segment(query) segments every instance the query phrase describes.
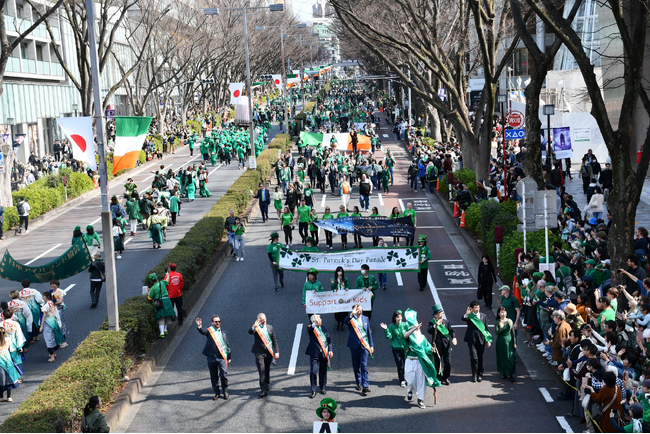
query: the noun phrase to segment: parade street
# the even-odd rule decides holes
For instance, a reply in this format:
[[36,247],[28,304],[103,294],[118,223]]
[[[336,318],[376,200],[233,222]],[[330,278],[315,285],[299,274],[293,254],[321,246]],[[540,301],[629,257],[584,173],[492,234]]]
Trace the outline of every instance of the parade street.
[[[475,298],[477,257],[474,247],[467,245],[435,195],[409,191],[405,177],[409,160],[407,152],[385,128],[377,132],[385,147],[389,146],[396,158],[395,185],[388,194],[372,194],[370,206],[378,206],[380,215],[388,215],[395,205],[401,209],[411,202],[417,212],[417,232],[428,236],[431,252],[429,286],[424,292],[419,292],[416,273],[389,273],[387,291],[378,288],[371,322],[375,352],[368,365],[371,392],[365,397],[356,391],[349,350],[346,346],[349,332],[336,330],[333,315],[323,315],[323,324],[328,327],[333,343],[332,371],[328,374],[327,396],[338,401],[337,420],[345,432],[560,432],[569,427],[563,416],[569,409],[569,404],[553,402],[549,394],[558,394],[560,379],[524,345],[521,333],[519,337],[521,348],[515,384],[501,378],[496,371],[494,348],[486,349],[484,382],[471,383],[468,350],[464,342],[465,324],[461,319],[469,302]],[[208,431],[231,432],[308,432],[317,418],[313,410],[324,396],[309,397],[309,357],[304,354],[308,339],[305,329],[308,324],[300,300],[305,274],[285,271],[285,286],[275,293],[266,253],[269,234],[280,229],[276,216],[264,225],[257,210],[247,231],[245,262],[236,262],[232,256],[226,260],[143,389],[117,428],[117,432],[185,432]],[[426,410],[404,400],[406,389],[400,388],[388,340],[384,338],[379,322],[389,323],[394,310],[416,309],[425,335],[434,301],[441,303],[458,339],[452,354],[451,385],[437,388],[438,402],[435,406],[432,389],[427,388]],[[230,400],[213,401],[205,355],[200,354],[206,340],[189,320],[200,317],[206,325],[214,314],[221,316],[223,330],[228,334],[232,357],[228,372]],[[280,357],[271,369],[271,387],[268,397],[259,399],[258,375],[251,349],[253,338],[248,332],[258,312],[264,312],[278,339]],[[320,215],[327,205],[337,210],[341,197],[318,192],[315,197],[315,208]],[[317,277],[328,291],[332,274],[320,273]],[[524,419],[519,412],[527,408],[537,409]],[[355,188],[349,207],[359,203]],[[494,314],[489,310],[488,317],[493,333]],[[359,273],[349,273],[345,274],[353,283]],[[335,250],[340,248],[340,237],[334,237]],[[294,235],[294,250],[302,248]],[[382,160],[382,152],[377,152],[375,158]]]

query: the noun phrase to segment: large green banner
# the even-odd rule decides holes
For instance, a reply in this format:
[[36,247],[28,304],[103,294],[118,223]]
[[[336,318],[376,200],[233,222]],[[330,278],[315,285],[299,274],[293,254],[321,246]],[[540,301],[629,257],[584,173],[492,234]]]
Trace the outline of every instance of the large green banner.
[[12,257],[7,249],[0,263],[0,277],[9,280],[19,282],[25,279],[29,279],[32,283],[37,282],[45,283],[55,279],[58,280],[71,277],[82,272],[88,268],[92,261],[84,240],[81,237],[77,242],[70,247],[63,255],[51,262],[45,265],[36,267],[31,267],[20,264]]

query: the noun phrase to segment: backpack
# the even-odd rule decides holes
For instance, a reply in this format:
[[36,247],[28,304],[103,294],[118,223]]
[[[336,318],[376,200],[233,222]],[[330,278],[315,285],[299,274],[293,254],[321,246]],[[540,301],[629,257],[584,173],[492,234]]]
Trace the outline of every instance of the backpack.
[[81,424],[81,432],[84,433],[93,433],[98,432],[97,429],[97,425],[99,421],[100,417],[96,419],[94,424],[91,426],[87,424],[86,417],[84,417]]
[[22,201],[17,204],[16,208],[19,215],[20,216],[24,215],[25,211],[24,205],[24,201]]
[[563,271],[559,268],[558,267],[557,273],[561,278],[561,280],[563,284],[563,288],[566,293],[570,287],[574,286],[571,274],[565,276]]

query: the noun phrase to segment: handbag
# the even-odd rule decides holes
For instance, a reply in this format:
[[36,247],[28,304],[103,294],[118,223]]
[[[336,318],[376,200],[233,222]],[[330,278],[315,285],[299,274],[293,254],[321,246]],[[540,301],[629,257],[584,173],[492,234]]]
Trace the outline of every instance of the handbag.
[[162,298],[156,298],[158,299],[154,299],[153,304],[155,309],[158,310],[162,309],[163,307],[163,302]]
[[614,395],[611,401],[605,406],[601,403],[600,404],[596,403],[592,403],[590,409],[592,419],[599,422],[603,415],[608,415],[608,411],[609,409],[616,399],[618,395],[618,386],[616,386],[616,390]]

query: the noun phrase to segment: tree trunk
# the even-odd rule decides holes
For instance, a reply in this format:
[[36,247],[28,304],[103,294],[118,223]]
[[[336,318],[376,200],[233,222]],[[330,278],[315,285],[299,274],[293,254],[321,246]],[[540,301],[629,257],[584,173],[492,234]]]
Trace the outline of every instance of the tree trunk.
[[539,100],[544,79],[546,74],[545,71],[534,71],[530,77],[531,81],[525,89],[526,105],[525,113],[526,119],[526,158],[524,164],[524,170],[527,176],[535,180],[539,190],[545,189],[545,182],[542,165],[541,146],[542,148],[540,132],[542,124],[539,115]]
[[429,116],[429,121],[431,132],[431,136],[434,140],[438,141],[442,141],[441,122],[439,114],[437,109],[431,105],[427,103],[427,113]]
[[[2,142],[1,148],[4,155],[5,165],[5,169],[4,173],[0,174],[0,204],[5,207],[13,207],[13,201],[11,191],[11,178],[12,170],[15,158],[15,154],[13,151],[12,143],[10,138],[10,143]],[[2,141],[1,137],[0,141]]]

